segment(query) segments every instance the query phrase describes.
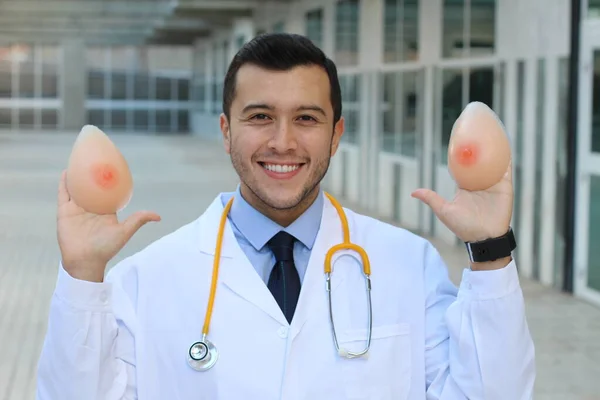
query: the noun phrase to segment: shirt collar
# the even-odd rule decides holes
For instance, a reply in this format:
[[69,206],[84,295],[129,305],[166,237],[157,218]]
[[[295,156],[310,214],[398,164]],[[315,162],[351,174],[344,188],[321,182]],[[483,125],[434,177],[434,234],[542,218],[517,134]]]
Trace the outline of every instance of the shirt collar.
[[275,234],[282,230],[292,235],[309,249],[312,249],[320,226],[324,202],[322,190],[320,191],[316,199],[313,203],[302,215],[286,228],[281,226],[264,215],[254,208],[242,197],[239,184],[236,191],[233,195],[234,199],[229,215],[231,221],[241,233],[257,251],[260,251]]

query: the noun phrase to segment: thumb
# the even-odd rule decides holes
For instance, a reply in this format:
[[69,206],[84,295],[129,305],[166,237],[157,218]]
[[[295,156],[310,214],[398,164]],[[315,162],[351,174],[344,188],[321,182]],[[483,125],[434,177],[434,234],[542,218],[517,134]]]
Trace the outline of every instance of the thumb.
[[418,189],[411,193],[411,196],[421,201],[430,207],[435,214],[439,216],[441,213],[442,209],[446,203],[445,199],[435,192],[431,190],[427,189]]
[[142,226],[151,221],[155,222],[159,222],[162,218],[157,214],[152,212],[146,211],[138,211],[127,218],[121,225],[124,232],[125,240],[128,241]]

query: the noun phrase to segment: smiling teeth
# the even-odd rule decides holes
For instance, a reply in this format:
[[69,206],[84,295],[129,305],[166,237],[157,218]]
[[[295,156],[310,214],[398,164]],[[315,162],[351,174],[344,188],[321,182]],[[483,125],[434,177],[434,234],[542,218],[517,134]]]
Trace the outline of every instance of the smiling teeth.
[[286,173],[294,171],[298,169],[300,165],[284,165],[268,164],[264,164],[264,168],[271,171],[279,173]]

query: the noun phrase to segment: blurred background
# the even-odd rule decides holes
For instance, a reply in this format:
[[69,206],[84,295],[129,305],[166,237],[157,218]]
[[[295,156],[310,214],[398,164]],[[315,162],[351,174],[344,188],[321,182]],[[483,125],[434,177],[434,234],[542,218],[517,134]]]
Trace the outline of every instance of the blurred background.
[[346,135],[325,179],[325,188],[356,209],[427,236],[441,251],[456,283],[467,261],[464,247],[427,208],[409,196],[416,187],[431,187],[447,198],[453,197],[454,183],[447,171],[447,147],[453,123],[469,101],[482,101],[494,109],[502,119],[512,140],[515,189],[514,227],[518,243],[517,258],[538,355],[537,399],[600,399],[600,125],[600,0],[587,0],[0,0],[0,285],[0,400],[34,398],[36,364],[46,327],[48,303],[54,287],[59,256],[55,235],[55,197],[59,173],[66,165],[72,144],[83,124],[94,124],[108,133],[128,159],[137,185],[133,201],[124,213],[148,207],[163,215],[162,223],[143,228],[113,262],[139,250],[152,241],[198,216],[219,191],[234,190],[237,179],[220,145],[219,122],[224,74],[232,57],[245,42],[264,32],[292,32],[306,35],[336,62],[342,82]]

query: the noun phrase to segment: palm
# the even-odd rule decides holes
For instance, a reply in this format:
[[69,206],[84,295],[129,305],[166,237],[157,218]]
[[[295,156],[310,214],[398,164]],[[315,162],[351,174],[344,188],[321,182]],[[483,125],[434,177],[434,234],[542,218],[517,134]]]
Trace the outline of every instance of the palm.
[[463,241],[476,241],[505,234],[508,230],[512,214],[513,193],[512,178],[512,166],[510,163],[502,180],[493,186],[483,191],[471,191],[458,189],[452,201],[446,201],[435,192],[425,189],[418,189],[412,195],[429,205],[439,219]]
[[77,205],[73,200],[69,200],[68,202],[60,205],[58,212],[58,238],[60,247],[68,253],[70,253],[76,249],[80,256],[86,259],[96,259],[109,260],[119,251],[123,240],[123,227],[119,222],[115,214],[105,215],[96,215],[87,212]]
[[146,211],[139,211],[133,214],[123,221],[119,222],[116,214],[98,215],[87,212],[70,198],[67,188],[65,170],[63,172],[59,186],[57,220],[57,235],[63,261],[63,265],[93,265],[99,268],[104,266],[114,257],[141,226],[151,221],[160,221],[160,216],[154,213]]

